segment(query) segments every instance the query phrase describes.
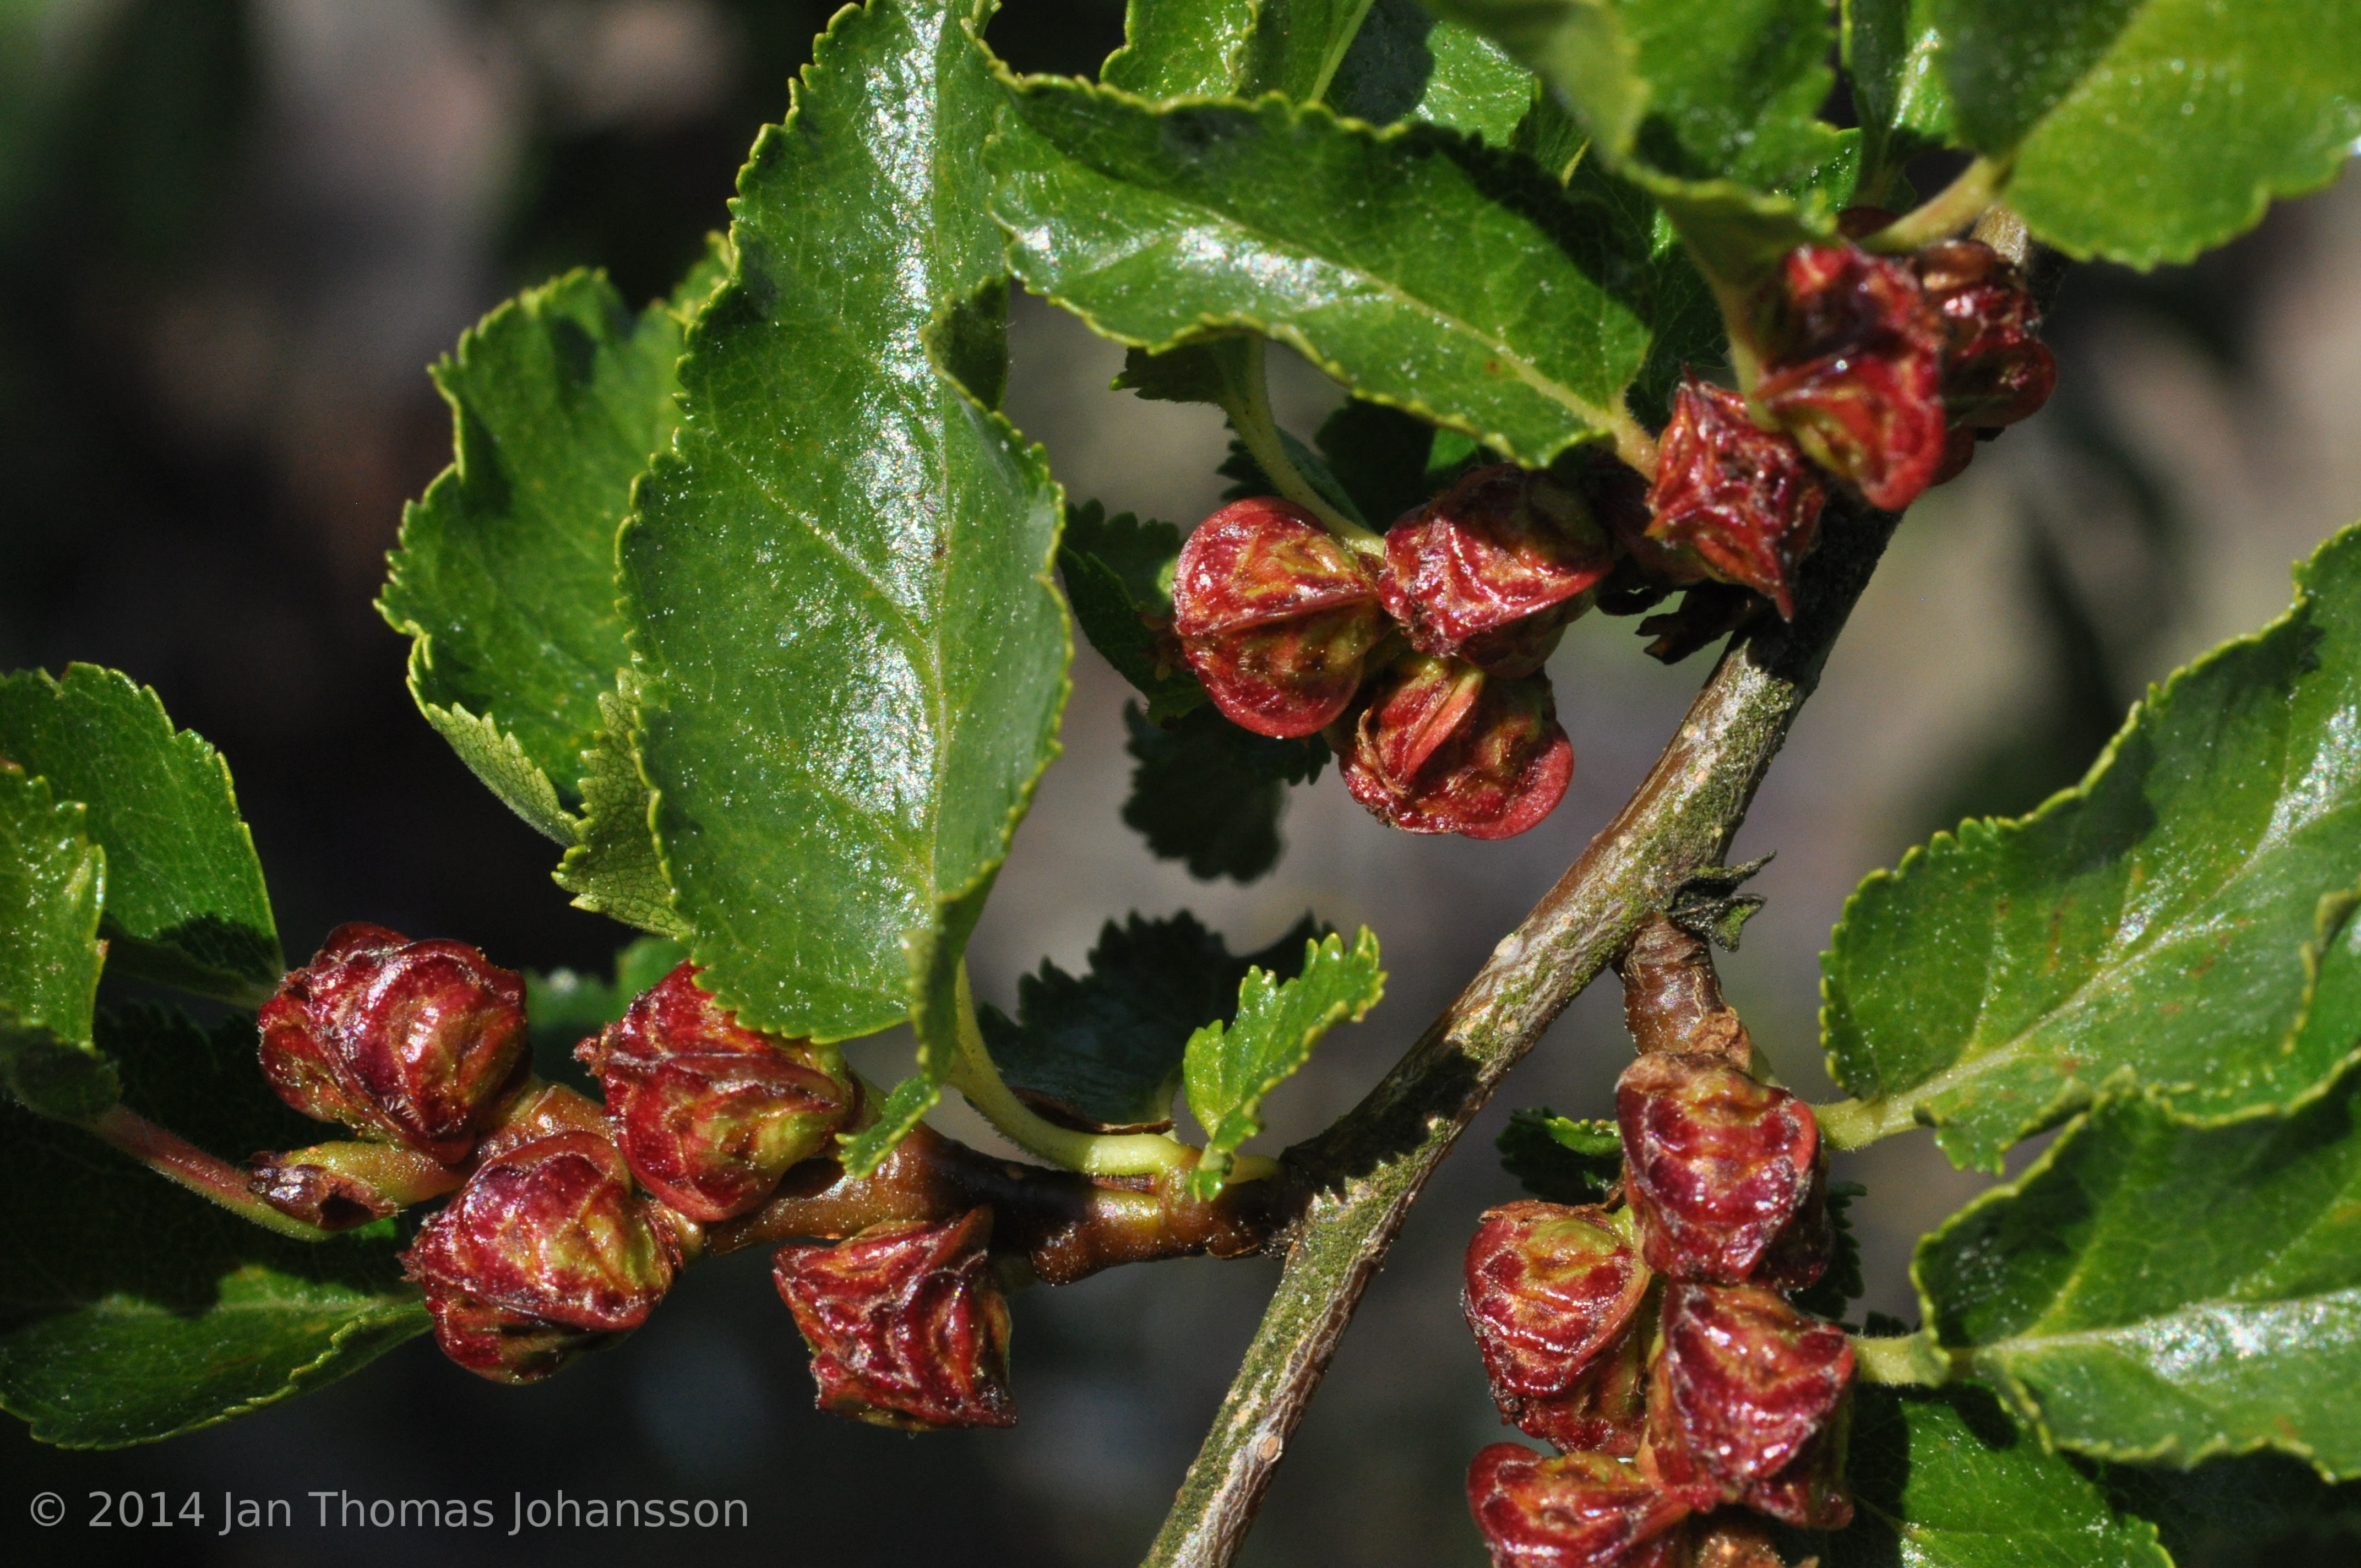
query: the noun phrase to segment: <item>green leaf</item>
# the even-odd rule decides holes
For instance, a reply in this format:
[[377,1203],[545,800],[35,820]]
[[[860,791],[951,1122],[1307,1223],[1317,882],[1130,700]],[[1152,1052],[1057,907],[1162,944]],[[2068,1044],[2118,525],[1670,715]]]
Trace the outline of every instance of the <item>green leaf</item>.
[[1855,1201],[1866,1194],[1866,1189],[1857,1182],[1840,1181],[1828,1184],[1826,1198],[1832,1244],[1829,1261],[1821,1277],[1812,1285],[1793,1294],[1793,1302],[1802,1310],[1836,1322],[1845,1319],[1852,1303],[1861,1298],[1865,1288],[1860,1245],[1849,1213]]
[[1517,1110],[1496,1140],[1503,1168],[1534,1196],[1557,1203],[1577,1205],[1601,1202],[1622,1176],[1622,1154],[1619,1130],[1612,1121],[1579,1120],[1558,1116],[1546,1106]]
[[878,1107],[878,1119],[855,1132],[840,1133],[840,1159],[850,1174],[859,1178],[873,1170],[901,1140],[940,1100],[942,1089],[940,1076],[922,1070],[899,1081]]
[[[0,1406],[31,1422],[34,1437],[71,1447],[108,1447],[153,1441],[218,1422],[336,1379],[429,1325],[415,1288],[402,1283],[389,1225],[320,1243],[298,1242],[263,1231],[164,1180],[80,1130],[0,1105],[0,1165],[11,1191],[43,1195],[0,1210]],[[235,1017],[209,1032],[163,1010],[137,1007],[98,1017],[97,1040],[122,1066],[129,1104],[202,1146],[229,1157],[315,1141],[321,1128],[281,1105],[258,1079],[252,1020]]]
[[1226,96],[1248,99],[1275,92],[1297,102],[1316,102],[1327,92],[1371,6],[1371,0],[1131,0],[1126,12],[1126,42],[1102,67],[1101,80],[1146,98]]
[[1097,501],[1071,510],[1057,557],[1074,619],[1094,648],[1148,699],[1149,716],[1160,722],[1180,717],[1208,701],[1204,691],[1186,664],[1171,658],[1171,649],[1142,619],[1148,616],[1168,622],[1171,615],[1170,587],[1181,536],[1174,525],[1124,513],[1108,518]]
[[2099,255],[2141,267],[2186,259],[2253,226],[2270,201],[2328,184],[2361,137],[2361,9],[2336,0],[1932,0],[1960,135],[1984,155],[2015,160],[2006,197],[2039,237],[2075,257]]
[[268,999],[283,968],[269,897],[249,832],[240,817],[226,765],[211,746],[191,731],[175,731],[156,693],[115,672],[75,663],[60,682],[38,670],[0,676],[0,757],[48,779],[58,800],[79,800],[88,809],[83,829],[107,858],[103,929],[115,971],[249,1006]]
[[673,297],[633,315],[602,274],[577,269],[501,305],[461,338],[456,353],[434,367],[435,384],[454,411],[456,460],[406,511],[379,608],[393,628],[413,637],[409,682],[423,712],[486,784],[530,824],[563,844],[574,840],[560,807],[577,801],[582,752],[600,729],[598,704],[629,660],[615,583],[615,535],[631,504],[631,488],[677,422],[675,367],[686,325],[727,270],[726,250],[718,241]]
[[1089,970],[1078,979],[1045,959],[1038,972],[1019,979],[1016,1019],[985,1005],[978,1019],[994,1063],[1010,1087],[1051,1103],[1068,1115],[1109,1130],[1169,1125],[1190,1035],[1211,1019],[1225,1024],[1236,1015],[1242,981],[1257,966],[1284,981],[1301,972],[1307,949],[1324,931],[1309,914],[1274,943],[1256,952],[1233,957],[1224,938],[1186,912],[1154,921],[1132,914],[1122,927],[1107,921],[1089,956]]
[[583,753],[583,816],[572,824],[579,840],[563,857],[553,880],[575,895],[575,905],[664,936],[686,939],[692,929],[674,903],[671,886],[652,834],[653,795],[632,751],[637,723],[635,706],[627,695],[636,685],[630,672],[623,672],[616,691],[601,695],[602,727]]
[[1810,1538],[1828,1568],[1882,1568],[1901,1563],[1914,1568],[2172,1568],[2152,1524],[2115,1513],[2102,1490],[2063,1456],[2046,1451],[2037,1437],[2019,1428],[1986,1390],[1971,1387],[1908,1393],[1864,1385],[1856,1390],[1846,1474],[1856,1501],[1856,1523],[1842,1532]]
[[1278,831],[1289,785],[1314,781],[1330,752],[1319,736],[1277,740],[1247,732],[1205,705],[1166,726],[1154,723],[1135,705],[1126,704],[1126,750],[1137,762],[1122,815],[1125,824],[1145,836],[1151,852],[1159,859],[1185,861],[1191,874],[1205,881],[1224,875],[1241,883],[1253,881],[1274,868],[1283,850]]
[[1861,130],[1861,178],[1856,199],[1874,204],[1897,205],[1912,198],[1902,171],[1914,156],[1945,145],[1953,135],[1951,101],[1938,62],[1942,38],[1934,26],[1935,0],[1843,0],[1841,51]]
[[2299,570],[2296,604],[2267,630],[2219,648],[2151,693],[2081,784],[2020,820],[1968,822],[1866,880],[1850,900],[1823,961],[1824,1025],[1831,1076],[1865,1104],[1831,1108],[1830,1130],[1874,1136],[1917,1123],[1931,1124],[1953,1163],[1994,1170],[2014,1141],[2064,1120],[2119,1073],[2159,1089],[2188,1114],[2220,1115],[2290,1101],[2320,1081],[2361,1040],[2361,1028],[2298,1031],[2307,992],[2305,955],[2323,894],[2350,883],[2361,861],[2361,782],[2350,718],[2361,706],[2361,530],[2346,530]]
[[1469,28],[1434,17],[1413,0],[1375,0],[1337,71],[1325,99],[1341,114],[1381,126],[1413,118],[1480,137],[1495,147],[1509,147],[1519,124],[1533,104],[1537,84],[1532,76],[1493,43]]
[[2279,1568],[2279,1564],[2329,1563],[2349,1558],[2355,1541],[2361,1539],[2361,1483],[2327,1485],[2311,1467],[2289,1456],[2261,1452],[2251,1455],[2220,1457],[2188,1471],[2125,1465],[2103,1466],[2098,1476],[2121,1506],[2156,1523],[2163,1544],[2181,1568]]
[[1194,1031],[1184,1046],[1183,1075],[1190,1108],[1208,1135],[1204,1157],[1190,1177],[1191,1192],[1206,1199],[1218,1193],[1238,1146],[1261,1131],[1260,1106],[1268,1093],[1302,1066],[1322,1036],[1337,1022],[1359,1022],[1382,997],[1385,977],[1375,936],[1365,927],[1349,950],[1334,933],[1307,947],[1301,972],[1282,983],[1268,971],[1251,969],[1240,984],[1235,1016],[1226,1025],[1213,1022]]
[[655,792],[654,826],[674,909],[694,928],[691,948],[717,993],[752,1026],[829,1040],[874,1032],[913,1014],[911,947],[964,936],[962,901],[981,898],[1054,747],[1071,646],[1050,571],[1060,504],[1039,452],[939,375],[924,342],[941,302],[984,300],[1003,264],[974,155],[1002,95],[972,34],[984,8],[878,0],[839,14],[799,82],[786,124],[765,130],[741,176],[732,237],[738,267],[689,335],[681,428],[645,480],[620,547],[632,644],[647,674],[639,711],[639,770]]
[[77,1121],[96,1115],[115,1100],[118,1087],[113,1068],[91,1042],[95,992],[103,960],[98,934],[105,882],[105,856],[84,833],[86,809],[80,802],[56,802],[48,781],[0,765],[0,1081],[17,1101],[45,1114]]
[[2361,1142],[2353,1126],[2361,1074],[2347,1071],[2320,1097],[2292,1113],[2262,1113],[2221,1124],[2195,1124],[2145,1091],[2109,1096],[2070,1129],[2015,1182],[1985,1194],[1921,1241],[1913,1267],[1932,1333],[1955,1359],[2003,1389],[2055,1444],[2098,1457],[2191,1464],[2212,1454],[2274,1447],[2306,1458],[2331,1480],[2361,1475],[2361,1410],[2349,1393],[2361,1370]]
[[1381,132],[1282,103],[1149,104],[1077,82],[1033,79],[1012,88],[1013,112],[986,154],[996,176],[993,211],[1009,231],[1010,263],[1027,287],[1076,312],[1104,335],[1157,353],[1242,329],[1285,341],[1361,396],[1457,429],[1533,465],[1621,423],[1620,394],[1646,361],[1653,309],[1648,227],[1568,193],[1528,161],[1425,125]]
[[654,986],[689,956],[685,946],[671,938],[651,936],[637,939],[616,952],[610,979],[566,969],[526,972],[526,1012],[530,1024],[535,1073],[585,1090],[590,1078],[572,1056],[577,1044],[620,1019],[638,995]]
[[1816,117],[1834,81],[1828,63],[1835,40],[1827,0],[1428,0],[1435,13],[1479,29],[1543,76],[1580,117],[1602,159],[1661,201],[1708,273],[1731,291],[1746,290],[1790,247],[1829,232],[1834,213],[1849,199],[1858,139]]
[[1401,411],[1353,398],[1338,407],[1321,426],[1314,442],[1334,478],[1373,526],[1382,532],[1403,514],[1429,500],[1448,476],[1436,473],[1432,463],[1437,433],[1433,428]]

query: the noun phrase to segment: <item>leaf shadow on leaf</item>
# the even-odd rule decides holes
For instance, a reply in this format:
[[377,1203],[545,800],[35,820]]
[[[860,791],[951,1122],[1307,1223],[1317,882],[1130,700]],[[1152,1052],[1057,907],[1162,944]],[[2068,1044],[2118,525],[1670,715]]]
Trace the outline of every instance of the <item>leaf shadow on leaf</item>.
[[2336,1485],[2323,1481],[2312,1466],[2290,1455],[2262,1453],[2212,1460],[2190,1470],[2073,1462],[2101,1486],[2116,1506],[2153,1521],[2178,1568],[2274,1568],[2282,1563],[2346,1562],[2361,1544],[2361,1481]]
[[1374,0],[1339,64],[1326,99],[1341,113],[1379,126],[1393,124],[1420,106],[1439,63],[1427,41],[1437,24],[1435,17],[1411,0]]

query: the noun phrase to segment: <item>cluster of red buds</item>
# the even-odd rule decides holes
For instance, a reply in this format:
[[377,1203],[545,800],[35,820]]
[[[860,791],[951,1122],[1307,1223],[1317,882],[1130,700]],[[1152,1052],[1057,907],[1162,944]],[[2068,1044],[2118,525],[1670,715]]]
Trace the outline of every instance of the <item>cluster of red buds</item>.
[[[1275,739],[1325,735],[1351,795],[1381,821],[1412,831],[1505,839],[1538,824],[1564,795],[1574,762],[1543,667],[1568,623],[1590,608],[1616,571],[1649,592],[1718,583],[1758,592],[1792,619],[1798,566],[1817,543],[1831,478],[1870,505],[1896,511],[1965,466],[1975,439],[2036,411],[2055,380],[2051,355],[2033,335],[2038,318],[2021,272],[1981,242],[1954,239],[1902,260],[1873,256],[1849,244],[1798,247],[1757,299],[1752,333],[1763,370],[1750,396],[1684,377],[1642,503],[1630,471],[1598,464],[1535,473],[1508,463],[1472,470],[1364,550],[1332,534],[1311,510],[1273,496],[1237,500],[1205,521],[1186,540],[1175,569],[1170,633],[1220,713],[1246,729]],[[1692,606],[1716,636],[1736,622],[1725,605]],[[1683,651],[1710,639],[1675,636],[1663,645]]]
[[1843,1331],[1797,1310],[1784,1295],[1814,1283],[1830,1260],[1825,1161],[1810,1109],[1785,1091],[1763,1084],[1719,1052],[1645,1053],[1622,1076],[1616,1099],[1625,1170],[1609,1206],[1514,1202],[1484,1214],[1466,1258],[1466,1310],[1504,1420],[1560,1450],[1554,1459],[1511,1442],[1479,1453],[1467,1478],[1471,1508],[1499,1568],[1689,1568],[1703,1562],[1778,1563],[1743,1509],[1805,1529],[1840,1530],[1853,1513],[1842,1479],[1843,1424],[1855,1357]]
[[1186,659],[1224,716],[1255,733],[1289,739],[1326,732],[1352,795],[1382,821],[1413,831],[1499,839],[1531,828],[1554,807],[1570,780],[1574,758],[1542,668],[1566,624],[1588,608],[1619,553],[1583,497],[1548,475],[1503,465],[1471,471],[1435,499],[1405,514],[1386,534],[1381,556],[1369,560],[1332,537],[1310,512],[1279,498],[1256,498],[1228,505],[1189,536],[1175,571],[1173,629]]

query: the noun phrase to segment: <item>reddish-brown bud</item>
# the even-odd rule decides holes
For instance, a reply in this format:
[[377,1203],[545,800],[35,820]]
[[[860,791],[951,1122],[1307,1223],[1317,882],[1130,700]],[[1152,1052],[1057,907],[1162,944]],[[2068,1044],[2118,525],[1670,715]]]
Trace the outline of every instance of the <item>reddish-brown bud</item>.
[[1618,1123],[1626,1155],[1626,1194],[1637,1224],[1642,1258],[1650,1267],[1677,1279],[1737,1283],[1752,1278],[1779,1236],[1806,1210],[1819,1153],[1817,1123],[1808,1106],[1785,1091],[1763,1084],[1717,1055],[1653,1052],[1639,1057],[1618,1080]]
[[695,981],[696,966],[685,962],[634,1001],[623,1017],[576,1051],[601,1082],[615,1141],[639,1182],[677,1212],[702,1223],[731,1218],[761,1206],[789,1168],[815,1153],[852,1109],[853,1087],[830,1060],[804,1041],[781,1039],[740,1026]]
[[1825,491],[1795,441],[1755,427],[1739,395],[1688,375],[1675,396],[1673,416],[1660,441],[1658,470],[1648,499],[1653,516],[1646,536],[1660,544],[1689,552],[1713,577],[1760,592],[1773,601],[1783,617],[1793,618],[1795,569],[1816,543]]
[[[507,1149],[481,1164],[453,1201],[424,1223],[404,1261],[411,1277],[423,1285],[446,1354],[485,1375],[514,1380],[517,1358],[530,1343],[574,1342],[569,1334],[543,1335],[544,1327],[605,1335],[634,1330],[670,1287],[681,1256],[672,1221],[634,1194],[625,1165],[613,1146],[597,1133],[564,1132]],[[489,1363],[486,1335],[495,1332],[505,1351]]]
[[1549,1459],[1515,1443],[1499,1443],[1481,1450],[1471,1465],[1466,1483],[1470,1508],[1496,1568],[1671,1568],[1686,1563],[1686,1503],[1653,1486],[1630,1464],[1603,1455],[1579,1453]]
[[2030,416],[2046,402],[2056,383],[2056,364],[2050,350],[2034,336],[2040,318],[2022,272],[1990,247],[1974,240],[1949,240],[1925,248],[1912,259],[1926,298],[1938,313],[1945,334],[1941,387],[1949,417],[1955,426],[1994,430]]
[[461,1184],[461,1172],[427,1156],[395,1144],[357,1142],[327,1144],[284,1153],[259,1153],[254,1157],[249,1174],[249,1190],[281,1212],[328,1231],[342,1231],[390,1215],[405,1206],[452,1191]]
[[1565,1449],[1629,1453],[1636,1451],[1643,1406],[1636,1329],[1650,1277],[1625,1230],[1603,1208],[1521,1201],[1489,1211],[1481,1219],[1466,1255],[1463,1305],[1504,1419]]
[[1945,429],[1941,328],[1907,262],[1871,256],[1850,246],[1802,247],[1791,252],[1766,294],[1763,331],[1764,373],[1753,390],[1756,401],[1816,461],[1851,482],[1873,506],[1900,511],[1927,488],[1943,458]]
[[1771,1289],[1752,1286],[1708,1286],[1675,1281],[1666,1285],[1663,1310],[1663,1345],[1650,1384],[1647,1439],[1640,1465],[1657,1484],[1699,1510],[1735,1501],[1816,1528],[1838,1528],[1850,1519],[1850,1505],[1829,1462],[1842,1448],[1834,1426],[1854,1372],[1854,1351],[1841,1329],[1801,1313]]
[[1464,658],[1494,674],[1518,677],[1540,670],[1566,624],[1589,606],[1591,593],[1615,565],[1613,543],[1581,497],[1544,474],[1505,464],[1472,470],[1434,500],[1404,515],[1388,532],[1381,587],[1386,611],[1403,625],[1412,646],[1423,652]]
[[381,927],[355,922],[337,928],[307,967],[289,972],[258,1015],[261,1068],[273,1089],[292,1107],[318,1120],[341,1122],[358,1134],[391,1139],[449,1164],[464,1160],[501,1102],[529,1071],[522,978],[488,962],[477,948],[451,940],[412,941]]
[[986,1253],[993,1212],[982,1207],[948,1224],[889,1221],[832,1245],[790,1245],[774,1254],[774,1281],[811,1350],[819,1408],[879,1424],[913,1430],[1013,1424],[1016,1419],[1005,1379],[1010,1316]]
[[530,1384],[549,1376],[583,1354],[604,1347],[622,1337],[619,1334],[577,1328],[508,1310],[448,1286],[430,1280],[421,1282],[439,1347],[454,1362],[490,1380],[511,1385]]
[[1341,715],[1360,682],[1364,658],[1385,632],[1376,576],[1353,552],[1332,538],[1309,511],[1277,497],[1241,499],[1215,513],[1188,537],[1177,561],[1173,587],[1173,627],[1189,663],[1223,715],[1247,730],[1270,737],[1295,738],[1315,733]]
[[1539,675],[1512,680],[1491,677],[1464,661],[1413,653],[1398,662],[1372,685],[1339,769],[1353,797],[1381,820],[1413,832],[1451,832],[1479,839],[1505,839],[1534,827],[1556,806],[1570,781],[1574,759],[1570,743],[1557,722],[1547,678]]

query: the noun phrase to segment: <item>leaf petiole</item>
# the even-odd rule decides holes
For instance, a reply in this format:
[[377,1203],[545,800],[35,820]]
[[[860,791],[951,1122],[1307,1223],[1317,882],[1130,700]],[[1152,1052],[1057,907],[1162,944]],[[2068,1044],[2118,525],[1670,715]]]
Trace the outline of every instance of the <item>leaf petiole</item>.
[[245,1170],[201,1149],[118,1102],[85,1124],[87,1129],[123,1153],[180,1186],[266,1229],[300,1240],[322,1242],[339,1234],[283,1214],[252,1192]]
[[1979,157],[1943,190],[1909,213],[1858,242],[1863,249],[1879,254],[1906,254],[1969,228],[1995,203],[2010,171],[2006,161]]
[[1921,1332],[1902,1336],[1854,1337],[1852,1341],[1858,1376],[1864,1382],[1893,1386],[1938,1387],[1967,1373],[1966,1358],[1951,1354],[1936,1344],[1930,1332]]
[[1831,1150],[1854,1150],[1920,1125],[1910,1104],[1894,1101],[1848,1100],[1811,1106],[1823,1141]]
[[1271,411],[1266,372],[1267,341],[1258,335],[1246,338],[1244,384],[1224,380],[1219,404],[1251,456],[1285,498],[1312,513],[1335,539],[1361,554],[1382,558],[1385,542],[1380,535],[1351,519],[1312,484],[1288,455]]

